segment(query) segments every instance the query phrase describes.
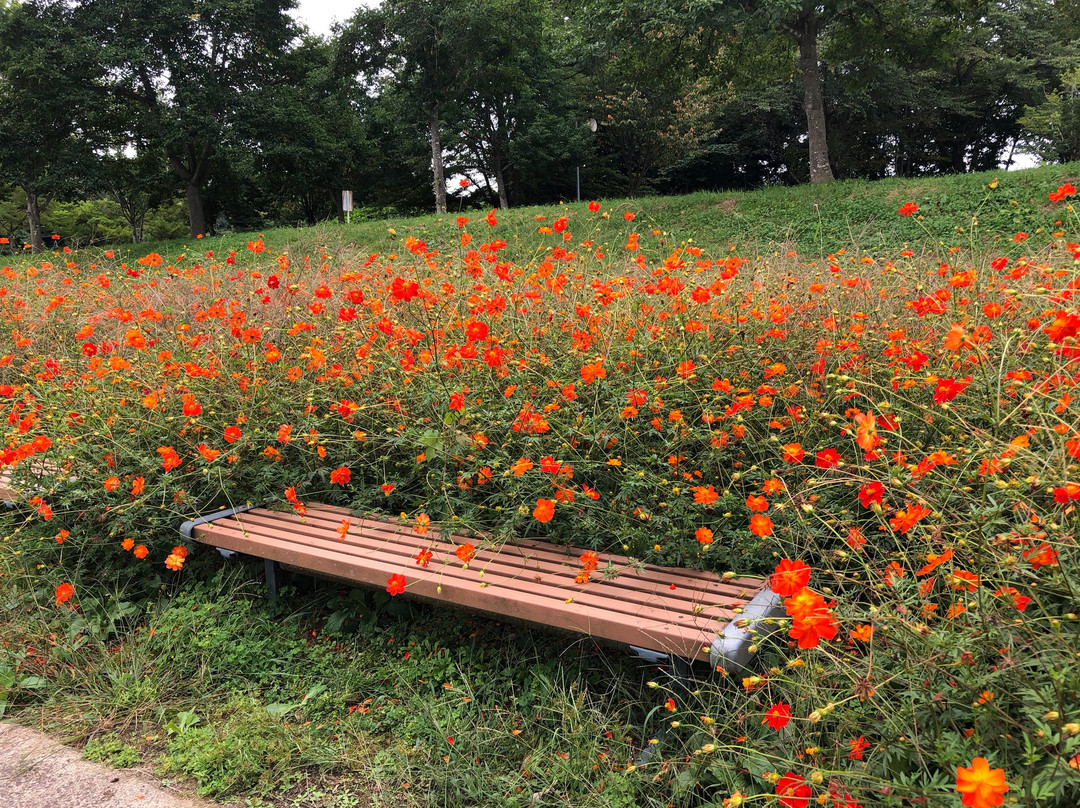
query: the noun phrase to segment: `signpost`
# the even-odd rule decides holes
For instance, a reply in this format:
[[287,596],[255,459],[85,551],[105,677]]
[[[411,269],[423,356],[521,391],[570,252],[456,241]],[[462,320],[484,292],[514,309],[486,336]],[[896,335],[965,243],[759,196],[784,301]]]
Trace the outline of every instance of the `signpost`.
[[344,190],[342,193],[342,209],[346,214],[346,218],[347,224],[351,223],[352,197],[352,191],[348,190]]

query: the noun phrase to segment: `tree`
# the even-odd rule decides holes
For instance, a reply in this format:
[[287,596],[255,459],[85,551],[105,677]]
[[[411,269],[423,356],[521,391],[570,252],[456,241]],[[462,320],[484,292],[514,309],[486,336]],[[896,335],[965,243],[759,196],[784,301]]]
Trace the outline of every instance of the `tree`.
[[184,187],[192,237],[206,233],[203,192],[211,177],[215,152],[231,134],[239,114],[260,113],[259,105],[244,102],[276,82],[279,57],[296,37],[297,29],[287,11],[296,5],[292,0],[80,0],[78,22],[105,45],[102,54],[109,90],[130,109],[132,127],[163,153],[171,169]]
[[34,252],[44,249],[40,213],[53,197],[72,192],[85,184],[92,165],[90,145],[86,137],[86,120],[100,100],[93,91],[92,80],[101,73],[89,44],[74,23],[69,9],[60,2],[26,2],[0,6],[0,149],[0,184],[11,183],[25,192],[28,236]]

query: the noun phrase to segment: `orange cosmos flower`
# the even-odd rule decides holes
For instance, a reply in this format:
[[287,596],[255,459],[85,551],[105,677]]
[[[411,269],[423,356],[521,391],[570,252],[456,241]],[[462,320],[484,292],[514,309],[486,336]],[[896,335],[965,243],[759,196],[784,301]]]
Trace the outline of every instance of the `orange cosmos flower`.
[[74,594],[74,587],[69,583],[63,583],[56,588],[55,595],[55,601],[57,606],[58,606],[66,602],[72,598]]
[[392,491],[396,488],[396,484],[387,483],[380,486],[380,487],[384,495],[388,497]]
[[419,550],[417,555],[414,558],[416,564],[423,567],[426,567],[433,556],[432,550],[425,548]]
[[800,560],[792,561],[788,559],[782,559],[776,567],[770,579],[769,585],[775,593],[783,597],[794,596],[808,585],[812,569]]
[[710,528],[702,527],[695,530],[695,536],[698,542],[703,545],[708,545],[713,541],[714,535]]
[[521,458],[511,466],[511,470],[515,476],[519,477],[533,468],[534,464],[531,460],[525,458]]
[[595,380],[605,378],[606,371],[601,362],[595,362],[583,366],[580,371],[581,377],[586,384],[590,383]]
[[780,493],[784,490],[784,485],[782,481],[776,478],[772,478],[763,482],[762,489],[763,493],[768,496]]
[[131,493],[132,496],[137,496],[144,492],[145,484],[145,478],[142,476],[138,476],[133,479]]
[[768,500],[764,496],[758,495],[748,495],[745,504],[751,511],[758,512],[764,512],[768,510],[769,506]]
[[806,455],[799,442],[786,444],[782,447],[784,461],[790,464],[800,463]]
[[929,509],[917,504],[913,504],[908,509],[898,511],[896,515],[890,519],[890,524],[895,530],[899,530],[902,534],[906,534],[912,527],[923,518],[931,513]]
[[135,544],[134,540],[130,537],[124,539],[122,543],[122,547],[125,551],[129,551],[133,549]]
[[874,630],[872,625],[865,624],[859,625],[848,634],[853,639],[862,642],[868,642],[871,640]]
[[332,471],[330,477],[331,484],[346,485],[350,482],[351,476],[351,472],[346,466],[342,466]]
[[1009,789],[1006,783],[1003,769],[990,769],[988,762],[985,758],[975,757],[970,768],[957,767],[956,790],[961,794],[962,804],[968,808],[995,808],[1003,803],[1005,794]]
[[712,484],[707,487],[701,486],[696,486],[691,489],[694,493],[694,501],[699,504],[710,505],[720,497]]
[[533,512],[533,516],[541,523],[547,523],[553,518],[554,512],[554,500],[539,498]]
[[120,481],[118,477],[114,476],[111,476],[105,480],[103,484],[104,489],[109,492],[114,491],[119,487]]
[[931,553],[927,555],[927,564],[916,573],[917,577],[927,574],[948,561],[953,557],[953,552],[950,548],[939,555]]
[[476,550],[475,546],[473,544],[466,542],[456,548],[455,553],[459,560],[466,564],[474,557]]
[[761,537],[765,537],[771,535],[773,531],[773,522],[770,517],[760,514],[756,514],[750,518],[749,528],[750,532]]
[[855,414],[854,420],[856,427],[856,440],[859,446],[866,451],[871,451],[880,443],[880,439],[877,435],[876,428],[876,419],[872,413],[860,413]]
[[182,567],[184,563],[184,558],[174,553],[168,556],[165,561],[166,567],[175,571],[179,571]]
[[162,467],[167,471],[177,468],[182,462],[179,456],[173,447],[160,447],[156,450],[162,457]]
[[427,533],[430,522],[430,517],[425,513],[421,513],[416,516],[413,529],[415,533],[422,535]]
[[133,553],[139,560],[144,559],[148,554],[148,549],[144,545],[140,544],[134,548]]

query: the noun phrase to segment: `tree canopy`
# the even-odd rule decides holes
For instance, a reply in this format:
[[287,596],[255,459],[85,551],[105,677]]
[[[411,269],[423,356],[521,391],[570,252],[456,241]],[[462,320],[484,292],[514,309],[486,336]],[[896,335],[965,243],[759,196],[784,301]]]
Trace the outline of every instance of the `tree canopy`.
[[340,190],[353,189],[356,206],[372,211],[447,210],[448,204],[503,207],[573,198],[579,176],[587,196],[740,188],[854,177],[916,176],[1006,167],[1023,152],[1051,161],[1080,157],[1080,11],[1075,4],[1043,0],[908,0],[904,3],[861,0],[585,0],[387,0],[354,16],[325,38],[311,35],[290,16],[294,0],[28,0],[0,5],[0,198],[25,210],[22,221],[7,222],[7,238],[40,247],[50,204],[86,199],[108,199],[135,240],[148,211],[184,202],[189,233],[270,223],[311,223],[340,215]]

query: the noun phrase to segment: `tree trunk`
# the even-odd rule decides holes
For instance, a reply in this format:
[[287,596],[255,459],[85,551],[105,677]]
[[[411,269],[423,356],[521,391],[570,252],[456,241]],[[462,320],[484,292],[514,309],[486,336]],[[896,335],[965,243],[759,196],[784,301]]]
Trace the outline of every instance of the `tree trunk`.
[[173,171],[184,184],[189,216],[190,236],[194,238],[206,233],[205,220],[201,191],[210,178],[211,168],[211,155],[213,151],[213,144],[206,140],[202,145],[200,150],[197,154],[193,143],[186,144],[183,157],[173,148],[167,148],[166,152],[170,166]]
[[508,196],[505,183],[503,165],[501,157],[501,143],[497,137],[492,137],[491,146],[491,161],[496,183],[500,209],[506,211],[509,207]]
[[435,210],[436,214],[446,213],[447,207],[446,185],[445,181],[441,141],[439,127],[439,105],[437,101],[431,104],[429,125],[433,172],[433,184],[435,195]]
[[817,40],[818,33],[816,16],[812,5],[806,5],[794,24],[794,32],[799,48],[799,65],[802,75],[804,94],[804,109],[807,117],[810,173],[811,183],[827,182],[834,179],[829,160],[826,131],[821,78],[819,70]]
[[202,196],[201,198],[201,188],[197,183],[187,182],[185,186],[186,197],[189,217],[190,234],[194,238],[206,233]]
[[44,246],[41,227],[39,199],[36,191],[31,188],[23,188],[26,192],[27,203],[27,215],[30,238],[30,242],[33,252],[37,253],[44,250]]

